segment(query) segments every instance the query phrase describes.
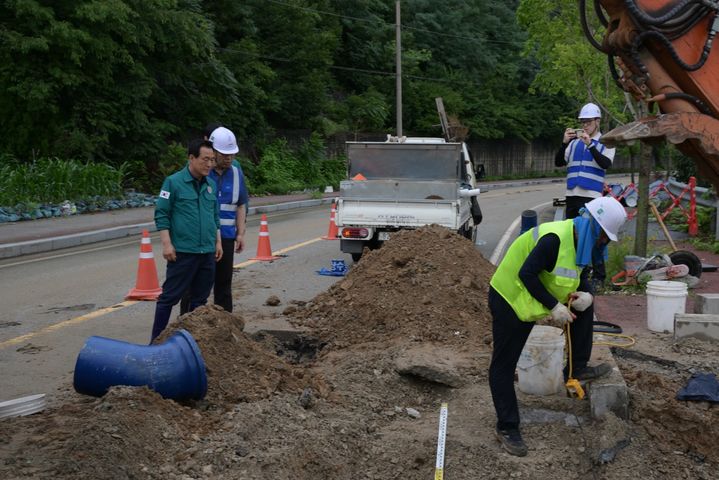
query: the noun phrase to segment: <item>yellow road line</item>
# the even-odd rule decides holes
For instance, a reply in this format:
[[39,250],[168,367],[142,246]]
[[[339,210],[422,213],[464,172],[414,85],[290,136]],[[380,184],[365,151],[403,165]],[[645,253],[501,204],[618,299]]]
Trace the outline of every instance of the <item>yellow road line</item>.
[[[309,245],[318,241],[322,240],[321,236],[316,238],[282,249],[272,252],[272,255],[281,255],[287,252]],[[232,268],[237,269],[246,267],[256,263],[262,262],[258,260],[248,260],[235,265]]]
[[76,317],[48,326],[40,330],[22,335],[0,343],[0,349],[26,341],[38,335],[52,332],[71,325],[79,324],[84,322],[135,304],[139,302],[134,300],[129,300],[107,307]]
[[[0,343],[0,349],[24,342],[38,335],[49,333],[56,331],[69,326],[78,324],[130,306],[140,302],[139,301],[129,300],[76,317],[51,325],[39,330],[15,337]],[[321,236],[274,252],[273,255],[279,255],[311,244],[321,240]],[[258,262],[258,260],[250,260],[234,265],[233,268],[243,268]]]

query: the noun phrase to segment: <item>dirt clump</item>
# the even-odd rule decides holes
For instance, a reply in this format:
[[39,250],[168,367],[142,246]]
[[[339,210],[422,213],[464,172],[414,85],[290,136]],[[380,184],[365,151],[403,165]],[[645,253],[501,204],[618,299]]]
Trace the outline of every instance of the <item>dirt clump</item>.
[[440,226],[432,225],[414,230],[400,231],[380,249],[365,253],[361,261],[350,269],[346,277],[293,313],[295,324],[303,327],[330,344],[329,348],[394,339],[404,339],[415,342],[435,342],[461,344],[481,342],[490,332],[491,318],[487,305],[488,283],[495,269],[468,240]]
[[312,376],[306,368],[291,364],[271,350],[272,346],[257,342],[244,332],[244,320],[238,315],[230,313],[215,305],[207,305],[181,316],[166,329],[155,342],[161,343],[176,331],[182,329],[186,330],[193,336],[199,347],[205,363],[208,382],[208,389],[205,401],[211,404],[230,406],[240,402],[256,401],[279,392],[301,393],[304,389],[310,387],[319,392],[326,392],[327,388],[321,380]]

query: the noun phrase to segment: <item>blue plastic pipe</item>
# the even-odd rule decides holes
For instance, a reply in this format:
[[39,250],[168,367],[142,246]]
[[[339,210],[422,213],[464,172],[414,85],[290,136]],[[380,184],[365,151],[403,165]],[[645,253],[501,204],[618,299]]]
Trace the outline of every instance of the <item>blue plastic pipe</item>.
[[520,235],[528,230],[537,226],[537,215],[536,211],[532,210],[523,210],[521,217],[521,222]]
[[191,334],[185,330],[179,330],[162,344],[156,345],[139,345],[103,337],[93,336],[87,339],[77,358],[74,374],[74,388],[79,393],[99,397],[104,395],[110,387],[119,385],[134,386],[147,386],[165,398],[178,400],[195,399],[203,399],[207,391],[207,380],[204,360],[199,348]]

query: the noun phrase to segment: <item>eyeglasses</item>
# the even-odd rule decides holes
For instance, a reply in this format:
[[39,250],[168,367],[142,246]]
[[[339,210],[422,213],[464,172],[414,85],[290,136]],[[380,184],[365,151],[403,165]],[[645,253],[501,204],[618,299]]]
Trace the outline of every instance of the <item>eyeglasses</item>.
[[582,124],[586,124],[591,123],[595,121],[595,119],[581,119],[580,122]]

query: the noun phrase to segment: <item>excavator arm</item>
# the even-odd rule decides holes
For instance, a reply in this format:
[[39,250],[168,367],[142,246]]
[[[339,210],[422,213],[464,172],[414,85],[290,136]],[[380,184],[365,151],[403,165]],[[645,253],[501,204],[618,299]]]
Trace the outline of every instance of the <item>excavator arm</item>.
[[[636,98],[645,100],[658,107],[660,113],[614,129],[603,136],[603,142],[612,145],[639,139],[650,142],[663,139],[677,145],[678,149],[695,160],[699,172],[719,190],[719,53],[712,50],[713,40],[719,30],[719,2],[710,0],[579,0],[583,26],[590,42],[608,57],[609,67],[618,86]],[[593,1],[594,11],[607,30],[601,44],[591,36],[586,16],[588,1]]]

